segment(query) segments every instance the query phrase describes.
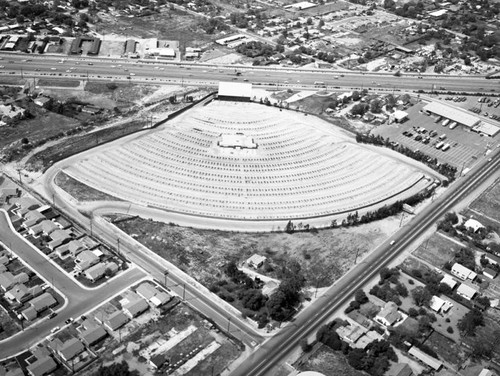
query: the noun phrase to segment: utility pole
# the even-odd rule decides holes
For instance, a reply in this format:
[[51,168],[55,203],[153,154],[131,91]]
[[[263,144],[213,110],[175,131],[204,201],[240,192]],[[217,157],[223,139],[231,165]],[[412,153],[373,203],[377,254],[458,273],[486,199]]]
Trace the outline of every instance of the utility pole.
[[230,333],[230,328],[231,318],[232,317],[228,316],[228,325],[227,332]]
[[402,225],[402,223],[405,215],[403,210],[401,220],[399,226],[400,228]]
[[165,270],[163,274],[164,274],[164,284],[167,289],[167,278],[169,274],[169,271],[167,270]]
[[121,239],[117,238],[117,251],[119,255],[120,253],[120,240]]
[[185,291],[186,285],[184,282],[183,287],[183,301],[185,301]]
[[354,264],[358,263],[357,262],[357,260],[359,252],[359,247],[358,247],[356,252]]

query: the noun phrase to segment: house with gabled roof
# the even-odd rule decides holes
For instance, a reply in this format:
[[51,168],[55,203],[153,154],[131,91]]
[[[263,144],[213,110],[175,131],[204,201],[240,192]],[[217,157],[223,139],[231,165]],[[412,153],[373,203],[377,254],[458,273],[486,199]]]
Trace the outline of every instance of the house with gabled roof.
[[28,229],[41,222],[47,218],[44,215],[39,212],[35,210],[31,210],[24,215],[24,219],[25,219],[22,225],[24,228]]
[[452,266],[451,273],[454,275],[463,280],[473,280],[477,277],[477,273],[458,263],[456,263]]
[[88,329],[81,333],[80,336],[81,340],[88,346],[90,346],[96,343],[106,337],[108,334],[105,329],[101,326],[97,326]]
[[56,300],[50,293],[46,292],[37,297],[32,299],[29,303],[38,313],[43,311],[56,305],[57,305],[57,301]]
[[104,326],[110,331],[112,332],[118,329],[124,325],[130,320],[128,316],[122,311],[116,311],[106,317],[108,318],[104,320]]
[[129,316],[131,318],[137,317],[138,316],[142,313],[149,309],[149,306],[146,300],[145,300],[141,298],[140,299],[131,301],[123,306],[123,312]]
[[8,272],[1,273],[0,276],[0,289],[1,287],[3,291],[6,291],[13,287],[16,284],[14,280],[14,275],[10,272],[6,271]]
[[48,356],[41,358],[36,361],[28,366],[27,370],[30,376],[44,376],[49,374],[57,369],[57,364],[51,356]]
[[85,270],[85,277],[91,281],[94,282],[105,276],[106,271],[107,267],[105,263],[100,262]]
[[75,338],[72,338],[67,341],[63,343],[61,347],[57,351],[60,357],[65,361],[69,361],[81,353],[85,350],[85,348],[83,344],[79,339]]
[[6,292],[5,297],[10,300],[12,301],[16,301],[21,304],[25,302],[31,298],[31,295],[28,288],[23,284],[17,284],[8,291]]
[[387,326],[391,326],[402,319],[403,317],[399,311],[397,305],[393,302],[389,300],[384,306],[379,313],[375,316],[375,320],[383,325]]
[[91,251],[86,250],[81,252],[76,256],[75,261],[75,269],[80,270],[78,271],[83,271],[98,263],[99,263],[99,257],[95,255],[92,251]]

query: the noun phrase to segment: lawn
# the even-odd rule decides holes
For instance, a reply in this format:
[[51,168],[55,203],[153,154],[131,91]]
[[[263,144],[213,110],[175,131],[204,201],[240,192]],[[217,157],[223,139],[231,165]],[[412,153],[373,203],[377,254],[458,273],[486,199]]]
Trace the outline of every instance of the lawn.
[[303,364],[296,366],[301,371],[312,371],[319,372],[327,376],[364,376],[365,373],[356,370],[348,364],[342,352],[336,352],[324,345]]
[[442,268],[445,263],[453,259],[456,252],[462,247],[454,242],[448,239],[438,232],[436,232],[429,238],[420,244],[417,249],[413,253],[413,255],[421,259],[438,268]]
[[55,183],[79,202],[86,201],[99,201],[103,200],[110,201],[123,201],[113,196],[97,190],[88,186],[69,176],[62,171],[57,174],[55,179]]
[[458,344],[448,338],[437,332],[433,332],[429,337],[424,343],[432,349],[444,360],[455,365],[459,365],[463,361],[465,357],[464,351],[460,347]]

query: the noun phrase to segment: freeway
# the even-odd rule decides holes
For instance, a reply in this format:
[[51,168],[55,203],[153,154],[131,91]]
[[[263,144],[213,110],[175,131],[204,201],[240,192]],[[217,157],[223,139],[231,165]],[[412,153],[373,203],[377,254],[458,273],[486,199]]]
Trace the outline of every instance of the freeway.
[[[369,88],[378,90],[409,91],[440,89],[463,92],[482,92],[487,93],[500,90],[498,80],[488,80],[480,76],[459,76],[403,74],[400,78],[388,73],[343,72],[328,70],[316,70],[273,67],[231,66],[200,63],[188,64],[161,62],[154,60],[138,60],[61,57],[41,55],[8,55],[2,54],[0,62],[0,76],[31,78],[71,79],[86,80],[153,82],[155,84],[169,84],[178,83],[198,85],[217,86],[219,81],[235,80],[237,82],[247,81],[257,86],[277,88],[319,88],[315,83],[324,83],[327,88],[358,89]],[[236,71],[242,74],[236,77]]]
[[[285,360],[286,356],[297,346],[301,338],[307,337],[316,331],[341,306],[351,298],[354,292],[377,274],[381,268],[389,264],[392,259],[419,237],[456,204],[468,195],[485,180],[493,174],[500,175],[500,154],[497,150],[491,161],[486,161],[476,167],[474,172],[461,178],[441,196],[419,214],[408,224],[382,246],[377,249],[335,284],[319,299],[300,314],[293,322],[272,338],[265,343],[236,369],[232,372],[230,376],[258,376],[271,375],[271,371],[276,365]],[[394,246],[389,243],[395,241]]]
[[0,214],[0,240],[11,249],[19,257],[32,268],[49,284],[53,285],[66,301],[58,316],[50,320],[44,319],[28,327],[14,336],[0,342],[0,360],[24,351],[39,340],[49,334],[50,330],[56,326],[64,326],[65,320],[71,317],[75,318],[87,312],[90,307],[94,307],[115,295],[128,286],[147,276],[146,274],[137,268],[130,269],[96,289],[86,289],[81,287],[44,257],[41,252],[32,245],[12,228],[6,212],[2,210]]

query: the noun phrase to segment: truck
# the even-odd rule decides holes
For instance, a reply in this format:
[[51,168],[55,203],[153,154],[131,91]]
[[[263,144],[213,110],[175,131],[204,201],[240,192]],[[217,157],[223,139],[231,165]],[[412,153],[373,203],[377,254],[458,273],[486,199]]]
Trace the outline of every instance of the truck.
[[453,129],[458,125],[457,122],[453,122],[451,123],[449,128],[452,129]]
[[447,143],[442,147],[442,151],[445,151],[449,149],[450,148],[450,144],[448,143]]
[[442,122],[442,126],[446,127],[450,122],[450,119],[446,119]]
[[444,142],[440,141],[442,142],[438,142],[435,147],[437,148],[435,149],[440,149],[444,144]]

